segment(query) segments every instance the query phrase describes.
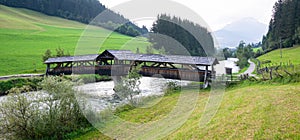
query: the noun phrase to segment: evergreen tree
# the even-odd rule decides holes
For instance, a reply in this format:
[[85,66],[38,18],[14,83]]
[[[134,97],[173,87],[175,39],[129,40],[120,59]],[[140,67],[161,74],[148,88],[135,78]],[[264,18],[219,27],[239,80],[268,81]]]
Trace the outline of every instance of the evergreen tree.
[[52,57],[52,53],[50,49],[47,49],[42,57],[43,62],[44,62],[50,58]]
[[280,46],[285,47],[291,47],[296,44],[300,44],[299,30],[300,32],[300,4],[299,0],[278,0],[275,4],[273,8],[273,16],[271,20],[270,21],[269,28],[268,32],[266,36],[265,35],[262,42],[263,50],[266,51],[270,51],[279,48]]
[[[172,17],[165,14],[161,14],[163,15],[159,15],[151,30],[154,33],[149,35],[149,40],[153,45],[154,49],[160,49],[164,48],[167,54],[175,54],[184,55],[187,51],[190,55],[197,56],[208,56],[206,55],[212,56],[215,52],[213,39],[210,32],[205,28],[188,20],[183,20],[177,17]],[[170,41],[173,39],[174,41]]]

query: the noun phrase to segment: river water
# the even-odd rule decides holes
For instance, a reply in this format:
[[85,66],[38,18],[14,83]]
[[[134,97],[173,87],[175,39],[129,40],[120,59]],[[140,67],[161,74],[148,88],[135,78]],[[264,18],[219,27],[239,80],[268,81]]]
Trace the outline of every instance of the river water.
[[[86,101],[86,102],[90,109],[97,111],[100,111],[107,108],[113,108],[125,103],[127,102],[114,99],[112,96],[114,93],[114,82],[112,81],[105,81],[107,82],[102,82],[87,84],[78,87],[79,90],[83,92],[85,96],[83,96],[83,97]],[[143,77],[140,79],[141,83],[139,87],[141,91],[141,92],[137,97],[136,95],[137,98],[142,97],[156,95],[160,95],[164,94],[164,87],[165,89],[167,83],[170,82],[175,82],[180,86],[184,86],[189,84],[191,82],[187,81],[173,80],[169,79],[157,78],[147,77]]]
[[237,66],[238,59],[236,58],[228,58],[227,60],[219,61],[219,64],[215,66],[217,76],[218,75],[226,74],[225,67],[227,68],[231,68],[232,69],[232,73],[238,73],[240,69],[239,66]]
[[[76,87],[76,89],[80,90],[83,94],[77,96],[78,101],[79,100],[84,100],[87,106],[91,109],[96,111],[100,111],[107,108],[114,108],[122,104],[126,103],[126,101],[122,101],[114,99],[112,96],[114,93],[113,89],[114,87],[114,82],[112,81],[106,81],[104,82],[100,82],[87,84]],[[170,82],[175,82],[180,86],[184,86],[189,84],[191,82],[187,81],[173,80],[169,79],[159,78],[145,77],[140,78],[141,83],[139,87],[141,91],[140,95],[136,96],[137,98],[142,97],[153,95],[162,95],[164,92],[164,87],[165,89],[167,83]],[[2,96],[1,98],[0,96],[0,103],[6,99],[7,98],[6,96]],[[42,92],[33,92],[29,94],[35,94],[40,93]]]

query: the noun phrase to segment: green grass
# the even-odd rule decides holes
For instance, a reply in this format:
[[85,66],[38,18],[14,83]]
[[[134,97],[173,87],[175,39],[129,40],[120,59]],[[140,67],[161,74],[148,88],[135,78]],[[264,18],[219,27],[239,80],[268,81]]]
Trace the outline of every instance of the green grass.
[[298,45],[291,48],[286,48],[282,49],[282,59],[280,56],[280,49],[275,50],[259,57],[257,58],[262,62],[267,60],[271,60],[272,65],[273,64],[278,64],[279,66],[280,62],[281,62],[286,64],[290,62],[295,65],[299,65],[300,63],[300,56],[299,54],[300,50],[300,46]]
[[147,103],[151,105],[151,104],[159,102],[158,103],[158,104],[154,106],[147,108],[136,108],[132,110],[128,111],[124,111],[117,113],[117,116],[126,121],[138,123],[145,123],[153,121],[156,121],[161,119],[166,115],[171,112],[171,111],[176,104],[178,99],[178,93],[170,95],[166,98],[162,98],[161,102],[159,97],[158,99],[149,102]]
[[[50,49],[53,54],[58,47],[62,48],[71,54],[93,54],[98,53],[106,49],[127,49],[135,51],[138,46],[141,52],[144,52],[149,44],[146,39],[141,37],[137,38],[134,38],[127,36],[98,27],[90,27],[86,29],[87,25],[77,22],[55,17],[49,16],[29,10],[17,8],[12,8],[0,5],[0,43],[1,41],[0,50],[1,53],[0,58],[0,75],[6,75],[26,73],[37,73],[35,72],[43,73],[45,70],[45,66],[42,61],[42,56],[47,49]],[[84,36],[83,39],[79,37]]]
[[218,112],[212,121],[203,129],[198,128],[197,123],[198,116],[202,113],[203,109],[201,105],[197,108],[190,120],[180,129],[172,134],[169,138],[184,139],[221,139],[225,138],[230,139],[273,139],[277,137],[285,139],[288,138],[299,138],[299,133],[300,123],[295,123],[299,118],[299,112],[300,104],[296,101],[300,99],[299,90],[300,92],[299,84],[294,85],[276,86],[264,85],[266,86],[257,85],[229,90],[224,97],[222,104]]
[[255,53],[259,51],[263,52],[262,51],[264,50],[260,47],[258,48],[253,48],[253,52],[255,52]]
[[[209,91],[202,91],[199,95],[198,101],[195,110],[183,126],[171,134],[165,137],[164,139],[300,139],[300,124],[299,122],[300,114],[299,110],[300,106],[299,102],[300,98],[300,83],[294,83],[286,85],[278,84],[250,84],[246,86],[240,85],[227,89],[218,112],[212,120],[203,128],[199,128],[199,122],[209,96]],[[155,121],[165,116],[168,112],[176,103],[177,98],[181,94],[173,94],[164,98],[160,103],[153,107],[145,109],[136,108],[119,114],[124,120],[135,122],[146,123],[150,121]],[[79,139],[101,139],[105,136],[96,130],[87,133],[79,137]],[[182,94],[193,92],[197,92],[192,90],[184,90]]]
[[238,74],[241,74],[245,72],[245,70],[246,72],[249,67],[249,65],[240,70]]

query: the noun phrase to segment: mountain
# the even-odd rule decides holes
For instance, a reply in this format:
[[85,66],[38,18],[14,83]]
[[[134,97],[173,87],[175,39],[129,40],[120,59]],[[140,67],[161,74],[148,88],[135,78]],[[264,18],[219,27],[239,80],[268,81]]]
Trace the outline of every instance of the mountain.
[[264,24],[259,22],[255,19],[251,18],[246,18],[239,20],[227,25],[223,28],[222,29],[215,32],[214,33],[216,37],[218,42],[222,48],[228,47],[231,48],[236,47],[239,43],[242,40],[247,43],[255,43],[260,42],[264,34],[266,34],[267,30],[267,25]]

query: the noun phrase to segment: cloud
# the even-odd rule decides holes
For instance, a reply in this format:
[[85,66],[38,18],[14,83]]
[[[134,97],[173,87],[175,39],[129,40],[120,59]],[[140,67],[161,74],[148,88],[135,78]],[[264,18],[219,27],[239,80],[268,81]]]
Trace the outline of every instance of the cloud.
[[[263,23],[268,24],[271,18],[272,12],[272,8],[277,0],[222,0],[173,0],[188,7],[200,15],[208,24],[213,30],[217,30],[223,27],[227,24],[247,17],[251,17],[258,20]],[[124,2],[131,1],[129,0],[101,0],[101,2],[108,7],[113,7]],[[158,3],[161,0],[157,0]]]

